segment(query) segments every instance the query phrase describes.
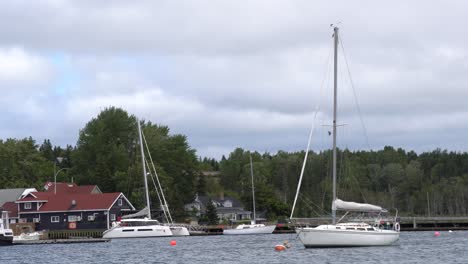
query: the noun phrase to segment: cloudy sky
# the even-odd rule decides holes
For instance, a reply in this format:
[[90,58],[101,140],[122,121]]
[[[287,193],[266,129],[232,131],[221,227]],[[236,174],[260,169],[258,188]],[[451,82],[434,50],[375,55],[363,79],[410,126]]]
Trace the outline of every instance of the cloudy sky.
[[[28,1],[0,1],[0,138],[21,138],[31,136],[40,143],[47,137],[55,145],[76,144],[79,129],[107,106],[121,107],[140,118],[169,126],[172,132],[187,135],[190,145],[197,150],[198,155],[218,158],[237,147],[274,153],[278,150],[294,151],[304,149],[312,122],[316,127],[312,147],[318,149],[330,146],[329,130],[332,96],[329,59],[332,42],[330,24],[340,22],[340,32],[358,103],[355,99],[342,54],[340,59],[339,124],[346,124],[339,128],[339,146],[357,149],[377,149],[390,145],[420,152],[438,148],[460,151],[468,151],[465,137],[468,130],[468,38],[466,25],[468,2],[460,0],[425,1],[421,0],[359,1],[260,0],[256,1],[198,0],[99,1],[91,0],[69,1],[58,0]],[[314,121],[314,110],[319,108],[318,118]]]

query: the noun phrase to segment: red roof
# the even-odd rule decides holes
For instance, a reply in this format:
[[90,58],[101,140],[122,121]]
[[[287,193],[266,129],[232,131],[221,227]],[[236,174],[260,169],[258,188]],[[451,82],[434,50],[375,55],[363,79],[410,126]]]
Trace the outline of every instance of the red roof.
[[14,202],[7,202],[3,204],[1,208],[4,210],[2,211],[7,211],[10,218],[17,218],[18,216],[18,205]]
[[83,193],[59,193],[55,194],[52,192],[32,192],[26,197],[17,201],[17,203],[32,201],[44,201],[43,205],[40,207],[39,212],[56,211],[74,211],[97,210],[108,210],[122,193],[101,193],[97,194]]
[[[79,186],[75,183],[69,183],[57,182],[56,185],[56,192],[59,193],[90,193],[97,189],[99,193],[100,191],[97,185],[85,185]],[[55,192],[55,183],[53,182],[47,182],[44,186],[45,191],[48,192]]]

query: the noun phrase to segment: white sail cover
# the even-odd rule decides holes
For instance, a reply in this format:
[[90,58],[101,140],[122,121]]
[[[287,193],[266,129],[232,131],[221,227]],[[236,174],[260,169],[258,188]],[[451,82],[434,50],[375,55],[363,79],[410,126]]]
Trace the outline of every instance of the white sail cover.
[[146,207],[144,208],[138,212],[136,213],[123,216],[122,215],[122,219],[127,219],[139,217],[143,216],[147,216],[148,214],[148,208]]
[[343,201],[339,199],[336,199],[333,203],[332,208],[333,210],[352,211],[373,212],[386,212],[386,210],[379,206],[370,204],[351,202]]

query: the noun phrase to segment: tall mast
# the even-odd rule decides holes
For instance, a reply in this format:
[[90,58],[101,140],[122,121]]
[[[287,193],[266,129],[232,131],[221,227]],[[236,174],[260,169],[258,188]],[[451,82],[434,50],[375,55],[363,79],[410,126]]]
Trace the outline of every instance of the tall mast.
[[338,34],[339,28],[334,26],[334,94],[333,117],[333,189],[332,212],[332,224],[336,224],[336,209],[333,204],[336,199],[336,181],[337,159],[336,141],[337,135],[337,76],[338,64],[337,66],[338,58],[337,59],[338,51]]
[[252,188],[253,206],[253,224],[256,224],[256,217],[255,200],[255,196],[254,183],[253,172],[253,168],[252,157],[250,153],[250,166],[251,174]]
[[137,120],[138,124],[138,128],[140,144],[141,153],[143,170],[144,181],[145,187],[146,201],[148,213],[148,218],[151,219],[150,201],[149,196],[148,186],[147,179],[146,164],[144,151],[143,144],[141,127],[140,122],[141,121]]

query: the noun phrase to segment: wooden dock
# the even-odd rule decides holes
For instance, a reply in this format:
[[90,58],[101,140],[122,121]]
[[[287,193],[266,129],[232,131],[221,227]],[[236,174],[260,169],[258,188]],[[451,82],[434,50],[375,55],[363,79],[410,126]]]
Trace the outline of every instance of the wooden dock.
[[437,216],[433,217],[401,217],[400,223],[402,231],[420,231],[443,230],[468,230],[468,216],[454,217],[440,217]]
[[[401,216],[400,221],[401,231],[421,231],[444,230],[468,230],[468,216],[441,217],[439,216],[428,216],[424,217],[420,216],[411,217],[405,216],[406,217]],[[324,217],[320,217],[318,218],[298,218],[294,219],[293,223],[287,225],[289,229],[294,229],[294,227],[315,227],[322,224],[330,224],[330,218]],[[393,223],[393,217],[389,217],[382,219],[385,222]],[[366,222],[371,223],[375,220],[369,218],[368,221],[364,220]]]
[[17,245],[46,244],[61,244],[82,243],[92,243],[105,242],[109,242],[110,240],[111,239],[97,238],[72,238],[68,239],[54,239],[34,240],[27,240],[13,241],[13,245]]

